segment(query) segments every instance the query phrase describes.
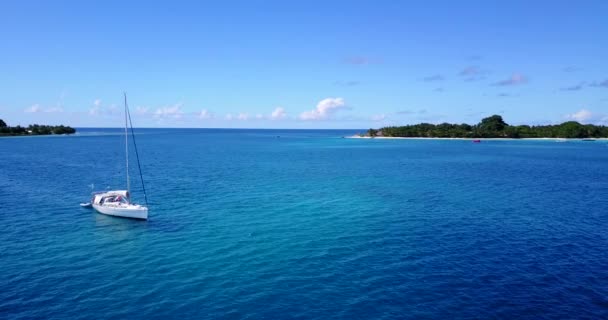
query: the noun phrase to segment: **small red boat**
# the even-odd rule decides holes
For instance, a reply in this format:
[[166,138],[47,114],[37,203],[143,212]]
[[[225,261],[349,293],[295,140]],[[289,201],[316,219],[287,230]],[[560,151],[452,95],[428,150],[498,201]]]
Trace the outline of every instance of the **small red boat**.
[[476,139],[478,140],[472,140],[473,143],[479,143],[482,141],[480,140]]

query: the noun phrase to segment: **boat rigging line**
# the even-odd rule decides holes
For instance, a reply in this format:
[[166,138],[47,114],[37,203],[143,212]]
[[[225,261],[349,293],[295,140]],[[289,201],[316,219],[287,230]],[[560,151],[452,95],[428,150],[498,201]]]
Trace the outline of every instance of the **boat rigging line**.
[[140,177],[145,200],[146,206],[148,206],[147,194],[146,191],[142,173],[139,157],[138,153],[138,149],[136,143],[133,127],[129,109],[127,103],[126,92],[124,93],[125,101],[126,115],[127,115],[129,122],[131,130],[132,138],[134,145],[139,172]]

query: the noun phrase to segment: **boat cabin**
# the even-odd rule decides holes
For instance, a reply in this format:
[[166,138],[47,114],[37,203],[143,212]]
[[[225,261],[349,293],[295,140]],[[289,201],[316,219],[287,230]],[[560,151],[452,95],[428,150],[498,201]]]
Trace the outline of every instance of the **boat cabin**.
[[95,205],[117,206],[122,205],[128,205],[130,202],[130,196],[127,190],[117,190],[115,191],[110,191],[104,192],[94,193],[91,203]]

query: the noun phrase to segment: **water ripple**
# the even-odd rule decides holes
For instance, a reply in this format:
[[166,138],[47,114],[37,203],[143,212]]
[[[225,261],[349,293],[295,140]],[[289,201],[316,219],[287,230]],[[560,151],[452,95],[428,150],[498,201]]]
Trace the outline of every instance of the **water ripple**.
[[[608,318],[607,228],[608,224],[608,156],[604,145],[586,143],[553,144],[549,142],[503,141],[474,145],[461,141],[376,141],[327,138],[333,132],[284,132],[212,130],[149,130],[139,141],[151,208],[149,222],[111,218],[77,207],[91,191],[87,184],[122,186],[124,178],[121,150],[102,154],[98,150],[112,150],[118,137],[113,132],[58,139],[0,139],[0,308],[1,318],[123,318],[144,319],[193,318],[400,319],[436,318],[475,319]],[[133,196],[142,197],[135,178]]]

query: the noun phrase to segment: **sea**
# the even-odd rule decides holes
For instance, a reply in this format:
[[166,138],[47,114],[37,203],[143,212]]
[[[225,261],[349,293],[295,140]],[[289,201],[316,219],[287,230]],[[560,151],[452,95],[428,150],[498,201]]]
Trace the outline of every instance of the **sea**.
[[[127,188],[123,130],[83,128],[76,135],[0,138],[0,319],[523,319],[608,319],[608,141],[500,140],[401,140],[344,138],[362,130],[135,129],[138,154],[129,149],[132,200],[146,203],[141,180],[145,182],[150,218],[146,221],[109,217],[78,205],[89,200],[92,191]],[[139,176],[137,155],[142,172]]]

